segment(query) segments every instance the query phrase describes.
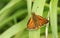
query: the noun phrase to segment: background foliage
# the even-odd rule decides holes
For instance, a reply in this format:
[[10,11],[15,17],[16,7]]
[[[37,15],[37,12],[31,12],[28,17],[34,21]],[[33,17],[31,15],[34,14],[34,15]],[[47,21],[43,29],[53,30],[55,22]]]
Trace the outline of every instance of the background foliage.
[[[27,23],[30,17],[29,15],[30,13],[28,13],[28,9],[30,9],[29,11],[31,12],[31,9],[30,8],[28,8],[29,5],[28,4],[29,4],[29,2],[30,2],[31,5],[31,8],[33,8],[34,11],[35,11],[35,8],[33,8],[33,4],[34,4],[34,2],[28,1],[28,4],[27,4],[27,0],[0,0],[0,38],[28,38],[29,37],[29,32],[26,27],[27,27]],[[51,23],[53,23],[54,21],[53,22],[50,22],[50,20],[49,20],[49,27],[48,27],[49,29],[48,29],[48,32],[49,34],[48,34],[48,38],[52,38],[52,36],[54,37],[54,36],[58,36],[58,38],[60,38],[60,0],[58,0],[57,9],[56,10],[57,10],[56,16],[57,15],[57,22],[54,22],[57,23],[57,28],[53,29],[51,28]],[[46,18],[50,9],[50,2],[51,2],[51,0],[46,0],[46,3],[44,3],[45,5],[44,8],[42,12],[43,12],[42,16],[45,18]],[[42,27],[40,31],[40,35],[39,35],[41,38],[45,38],[45,30],[46,30],[46,26]],[[56,35],[53,34],[52,31],[54,32],[57,33]],[[54,1],[57,1],[57,0],[53,0],[53,2],[52,3],[54,3],[55,4],[56,2],[54,2]],[[56,32],[56,29],[58,29],[58,33]],[[36,5],[39,4],[39,2],[38,3],[36,3]],[[41,6],[43,2],[40,3]],[[41,13],[36,13],[36,14],[41,14]],[[53,4],[52,4],[52,7],[54,7]],[[56,18],[56,17],[50,19],[52,19]],[[42,11],[39,9],[38,10],[40,10],[40,12]],[[50,15],[50,17],[53,17]],[[52,26],[55,27],[55,26]],[[35,7],[36,7],[36,6]],[[52,8],[53,9],[53,8]],[[52,13],[53,14],[53,13]],[[52,29],[52,30],[51,29]],[[55,31],[54,31],[55,30]],[[57,35],[58,34],[58,35]],[[57,38],[57,37],[56,38]]]

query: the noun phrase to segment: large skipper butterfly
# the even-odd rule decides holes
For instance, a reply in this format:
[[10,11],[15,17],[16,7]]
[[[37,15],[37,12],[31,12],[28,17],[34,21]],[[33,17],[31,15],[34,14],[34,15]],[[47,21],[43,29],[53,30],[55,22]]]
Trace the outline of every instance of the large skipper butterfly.
[[32,16],[28,22],[27,27],[29,29],[38,29],[42,27],[43,25],[44,27],[44,24],[48,23],[48,20],[40,16],[35,14],[36,13],[32,13]]

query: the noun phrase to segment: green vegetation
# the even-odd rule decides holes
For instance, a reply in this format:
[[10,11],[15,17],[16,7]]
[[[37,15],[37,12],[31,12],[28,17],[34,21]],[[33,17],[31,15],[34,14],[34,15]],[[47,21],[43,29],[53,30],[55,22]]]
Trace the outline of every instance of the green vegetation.
[[[0,38],[60,38],[60,0],[0,0]],[[48,23],[43,27],[37,30],[27,30],[27,24],[31,16],[32,16],[32,12],[35,12],[36,15],[39,15],[43,17],[48,19],[49,21],[49,23]]]

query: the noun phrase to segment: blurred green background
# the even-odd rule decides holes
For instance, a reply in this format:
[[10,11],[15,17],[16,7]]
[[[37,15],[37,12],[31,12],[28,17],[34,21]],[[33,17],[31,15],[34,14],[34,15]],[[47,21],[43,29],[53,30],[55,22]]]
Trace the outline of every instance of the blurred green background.
[[[29,32],[26,28],[26,27],[28,20],[27,15],[28,17],[27,5],[27,1],[25,0],[0,0],[0,38],[28,38],[29,34]],[[58,0],[58,4],[56,5],[58,5],[57,10],[58,8],[57,15],[57,20],[58,26],[57,24],[58,28],[57,26],[58,32],[58,34],[59,38],[60,38],[60,0]],[[44,10],[43,13],[44,11],[43,17],[46,18],[49,10],[49,5],[51,0],[46,0],[45,7],[44,5]],[[45,30],[46,26],[45,26],[41,28],[41,38],[44,38],[45,36]],[[51,27],[49,23],[49,29],[48,33],[49,31],[49,36],[47,37],[52,38]],[[33,3],[32,2],[32,4],[33,4]],[[53,19],[53,18],[52,17],[52,19]]]

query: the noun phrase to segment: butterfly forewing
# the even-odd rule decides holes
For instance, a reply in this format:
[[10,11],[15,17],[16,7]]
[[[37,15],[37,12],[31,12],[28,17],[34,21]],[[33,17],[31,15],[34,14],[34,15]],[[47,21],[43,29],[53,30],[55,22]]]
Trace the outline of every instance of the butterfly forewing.
[[35,25],[33,20],[32,17],[31,17],[27,25],[27,28],[30,29],[34,29]]
[[37,16],[37,17],[39,20],[41,24],[45,24],[48,23],[48,20],[38,15]]
[[38,29],[42,27],[43,25],[44,27],[44,24],[48,23],[48,20],[38,15],[32,14],[32,16],[29,21],[27,25],[27,28],[30,29]]

